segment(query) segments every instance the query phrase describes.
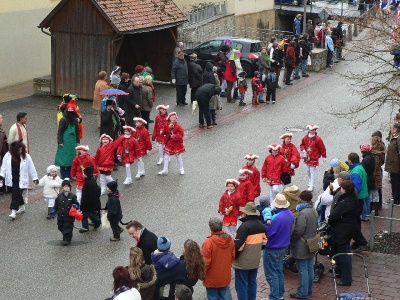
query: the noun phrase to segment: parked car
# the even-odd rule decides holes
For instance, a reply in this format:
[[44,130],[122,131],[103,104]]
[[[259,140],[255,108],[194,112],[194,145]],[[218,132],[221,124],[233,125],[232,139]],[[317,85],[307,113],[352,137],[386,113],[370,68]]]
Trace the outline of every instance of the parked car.
[[[280,4],[284,5],[288,5],[288,4],[292,5],[296,5],[299,6],[303,5],[303,1],[301,0],[275,0],[275,5],[280,5]],[[307,4],[309,4],[308,2]]]
[[[240,61],[243,69],[248,76],[253,76],[254,71],[258,70],[257,62],[261,51],[261,41],[244,38],[231,38],[233,42],[231,46],[235,49],[238,49],[241,53]],[[229,37],[218,37],[203,43],[192,49],[184,49],[185,56],[188,56],[193,53],[197,54],[198,62],[204,70],[206,62],[210,62],[214,64],[214,60],[220,50],[224,40]]]

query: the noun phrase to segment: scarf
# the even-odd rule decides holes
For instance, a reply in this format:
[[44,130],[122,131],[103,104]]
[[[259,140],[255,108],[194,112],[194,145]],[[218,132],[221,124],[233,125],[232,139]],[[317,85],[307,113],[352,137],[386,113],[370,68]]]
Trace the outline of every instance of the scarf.
[[302,203],[301,203],[296,206],[296,210],[299,211],[300,211],[304,208],[309,204],[308,202],[304,202]]
[[25,124],[22,125],[17,122],[16,121],[16,125],[18,132],[18,137],[19,139],[17,140],[22,141],[23,139],[23,135],[22,133],[21,126],[24,127],[24,128],[26,132],[27,138],[27,143],[26,148],[28,155],[29,153],[29,138],[27,129]]

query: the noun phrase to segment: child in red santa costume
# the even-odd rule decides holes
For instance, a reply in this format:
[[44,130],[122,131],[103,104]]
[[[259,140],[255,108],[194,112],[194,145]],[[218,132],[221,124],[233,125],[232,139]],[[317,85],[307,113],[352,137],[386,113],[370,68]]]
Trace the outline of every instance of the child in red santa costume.
[[166,133],[166,128],[168,127],[169,123],[167,120],[167,110],[169,109],[169,105],[161,104],[156,107],[157,110],[159,110],[159,114],[157,115],[155,119],[153,132],[152,136],[152,140],[157,142],[158,143],[158,147],[159,159],[157,163],[157,165],[161,165],[163,163],[164,155],[164,149],[167,138]]
[[138,161],[138,171],[135,177],[136,179],[140,179],[141,177],[145,176],[144,162],[142,158],[142,157],[147,155],[147,151],[153,150],[152,149],[152,144],[151,142],[149,133],[145,126],[148,123],[143,119],[138,117],[132,118],[135,122],[135,132],[133,135],[136,139],[139,144]]
[[268,146],[268,148],[270,153],[265,159],[262,169],[262,181],[269,185],[270,189],[270,199],[275,199],[275,196],[282,191],[282,185],[281,176],[285,168],[285,160],[283,156],[279,152],[280,145],[276,144],[272,144]]
[[237,189],[240,184],[238,180],[232,179],[227,179],[225,184],[226,190],[220,199],[218,212],[223,216],[223,223],[224,231],[228,234],[234,239],[236,234],[237,229],[238,217],[240,216],[239,209],[241,201],[241,196]]
[[164,153],[164,167],[162,171],[158,172],[159,175],[167,175],[169,166],[170,156],[175,155],[177,160],[181,176],[184,175],[183,160],[181,154],[185,152],[185,147],[183,143],[184,132],[183,128],[177,121],[177,116],[176,112],[171,112],[167,117],[167,121],[170,122],[166,129],[166,133],[167,139],[165,144]]
[[240,169],[239,172],[239,176],[238,180],[240,184],[237,188],[238,191],[241,195],[241,199],[240,206],[244,206],[249,202],[254,202],[254,189],[249,177],[252,173],[253,172],[248,169]]
[[309,179],[308,187],[308,191],[312,191],[314,187],[315,177],[315,172],[316,168],[319,164],[319,158],[322,156],[325,161],[326,157],[326,149],[324,144],[321,138],[317,135],[316,130],[320,127],[312,124],[307,126],[308,134],[303,137],[301,143],[300,147],[301,153],[301,157],[306,164],[307,168],[307,172]]
[[93,166],[94,170],[93,175],[97,177],[99,174],[94,158],[90,156],[89,151],[89,145],[80,145],[75,148],[78,152],[78,155],[73,159],[72,163],[71,172],[71,176],[76,182],[76,191],[77,201],[81,204],[82,190],[85,180],[84,173],[84,169],[89,166]]
[[101,193],[102,195],[106,194],[106,183],[114,181],[111,175],[114,168],[114,153],[121,143],[124,141],[125,137],[123,136],[119,137],[115,142],[108,134],[102,134],[99,139],[101,144],[98,148],[94,157],[95,166],[97,166],[100,173],[100,181]]
[[300,157],[299,151],[298,151],[296,146],[291,142],[292,140],[292,133],[286,133],[282,135],[281,134],[280,139],[283,139],[283,142],[279,150],[279,153],[283,156],[285,160],[285,164],[284,173],[288,173],[291,177],[295,175],[295,173],[294,169],[298,168],[299,167]]
[[136,131],[133,127],[129,126],[123,126],[124,134],[124,140],[117,150],[117,156],[118,160],[124,164],[126,173],[126,178],[123,184],[128,185],[132,183],[131,166],[136,158],[140,155],[140,146],[135,137],[133,136]]
[[249,179],[252,184],[253,188],[253,193],[254,199],[260,196],[261,191],[260,182],[260,177],[261,179],[260,173],[258,169],[255,165],[255,160],[259,158],[260,157],[256,155],[251,153],[244,157],[246,160],[246,165],[241,168],[250,170],[253,174],[249,174]]

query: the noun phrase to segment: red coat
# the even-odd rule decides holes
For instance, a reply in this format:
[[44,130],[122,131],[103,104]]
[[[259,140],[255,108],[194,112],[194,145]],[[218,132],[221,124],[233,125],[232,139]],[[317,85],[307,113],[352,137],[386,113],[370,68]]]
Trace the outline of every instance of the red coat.
[[244,206],[249,202],[254,202],[254,189],[250,179],[242,180],[239,177],[238,182],[239,180],[240,184],[237,188],[238,192],[242,195],[241,200],[240,206]]
[[169,123],[166,119],[167,115],[164,115],[158,114],[155,119],[153,132],[152,136],[152,140],[155,141],[156,141],[161,144],[165,144],[167,139],[166,132],[166,128],[168,127]]
[[185,152],[185,148],[183,142],[184,132],[183,128],[179,123],[175,123],[175,124],[170,123],[167,127],[166,133],[167,137],[166,146],[165,144],[164,152],[170,155],[177,155],[182,153]]
[[277,185],[282,183],[280,177],[284,171],[285,167],[285,160],[283,156],[279,154],[275,156],[271,154],[266,157],[262,169],[262,176],[263,180],[265,177],[267,185]]
[[114,165],[114,153],[121,143],[125,140],[125,136],[120,136],[118,139],[104,146],[103,145],[99,146],[94,157],[95,164],[97,165],[99,170],[102,171],[113,171]]
[[235,82],[237,78],[235,73],[231,65],[231,64],[235,64],[235,62],[231,60],[227,60],[226,63],[226,69],[224,73],[224,78],[226,81]]
[[296,57],[294,49],[295,48],[290,46],[287,48],[286,55],[286,56],[292,59],[293,61],[293,62],[290,66],[291,68],[295,68],[296,64]]
[[295,171],[291,168],[291,164],[294,164],[295,168],[298,168],[300,160],[300,156],[299,152],[294,144],[290,143],[291,144],[287,144],[283,143],[279,149],[279,153],[284,157],[285,161],[285,165],[284,172],[290,174],[288,175],[293,176],[295,175]]
[[303,137],[301,142],[300,149],[301,151],[306,150],[307,154],[307,158],[304,159],[304,162],[308,165],[313,166],[317,166],[319,165],[319,161],[318,161],[320,157],[326,158],[326,149],[324,144],[322,140],[317,134],[313,137],[309,139],[308,134]]
[[121,145],[118,147],[117,151],[117,155],[121,157],[121,161],[125,164],[132,164],[137,157],[140,157],[140,146],[136,139],[132,136],[128,137],[130,138],[125,138]]
[[253,188],[253,194],[254,198],[259,197],[261,192],[260,181],[260,173],[258,169],[254,165],[250,167],[246,165],[241,168],[243,169],[247,169],[252,171],[253,173],[249,175],[249,179],[252,184]]
[[72,178],[76,178],[76,184],[78,188],[82,188],[85,181],[84,173],[83,172],[85,168],[89,166],[93,166],[94,168],[94,176],[98,176],[99,172],[96,165],[94,158],[92,157],[88,154],[82,155],[78,154],[73,160],[72,163],[71,170],[70,174]]
[[139,126],[141,127],[135,127],[136,131],[133,135],[134,139],[135,137],[136,139],[139,144],[139,148],[138,157],[141,157],[147,155],[147,151],[149,151],[152,149],[152,145],[148,131],[144,126]]
[[240,193],[236,190],[234,192],[229,195],[227,190],[225,191],[223,195],[221,197],[219,203],[219,207],[218,211],[221,215],[225,215],[225,208],[227,208],[228,209],[231,205],[232,207],[232,211],[228,214],[231,216],[236,216],[236,217],[240,216],[239,207],[240,207],[241,199],[242,198]]

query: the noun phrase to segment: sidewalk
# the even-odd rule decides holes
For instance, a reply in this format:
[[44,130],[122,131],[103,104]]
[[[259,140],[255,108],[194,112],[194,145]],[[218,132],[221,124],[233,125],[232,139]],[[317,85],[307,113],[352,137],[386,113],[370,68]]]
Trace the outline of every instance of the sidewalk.
[[32,95],[33,95],[33,81],[29,81],[21,83],[15,85],[0,89],[0,103],[6,102],[18,99]]
[[[369,285],[372,296],[379,300],[396,299],[400,299],[398,284],[400,281],[400,263],[399,256],[372,252],[368,251],[364,251],[361,255],[365,255],[366,263],[368,269]],[[313,295],[308,299],[324,299],[328,300],[335,299],[335,294],[333,276],[328,270],[331,266],[329,258],[318,255],[318,260],[324,264],[325,268],[324,274],[319,283],[314,284]],[[360,292],[367,295],[367,287],[362,262],[358,257],[353,257],[353,281],[351,287],[338,287],[338,293],[347,292]],[[256,299],[267,300],[269,293],[269,286],[265,278],[261,261],[260,267],[258,271],[257,284],[257,295]],[[296,292],[299,282],[298,275],[289,270],[285,270],[285,299],[290,299],[288,294]],[[383,200],[384,202],[391,197],[391,186],[387,176],[384,176],[383,183]],[[375,234],[381,230],[388,230],[388,220],[376,219],[375,224]],[[370,237],[370,222],[362,222],[362,232],[368,241]],[[388,216],[388,206],[384,204],[379,216]],[[237,300],[236,292],[234,286],[234,278],[231,283],[232,299]],[[394,207],[394,218],[400,218],[400,208]],[[400,228],[396,222],[393,222],[393,231],[400,232]]]

